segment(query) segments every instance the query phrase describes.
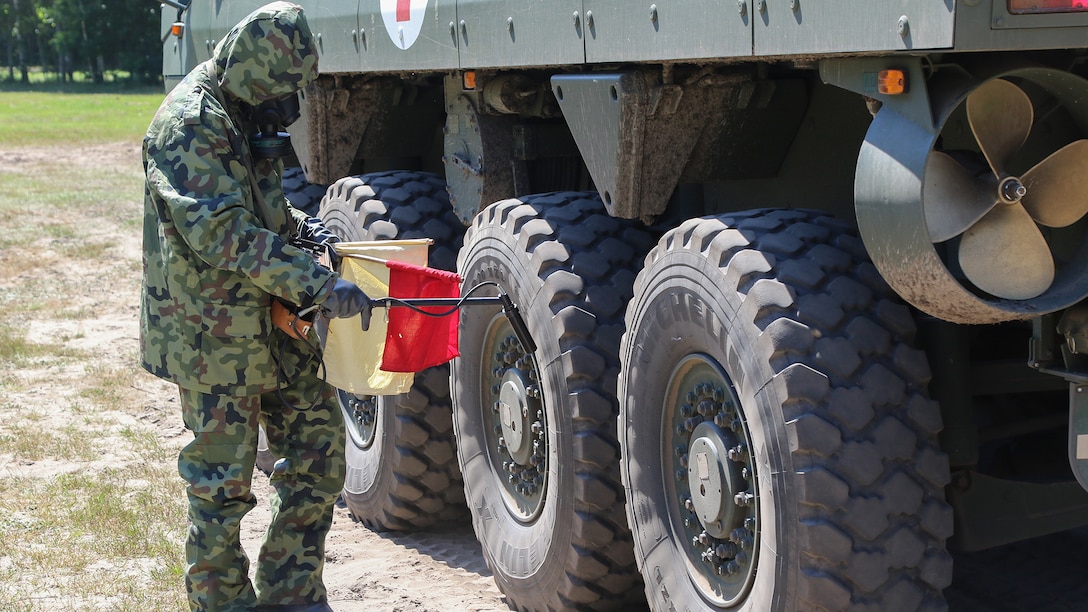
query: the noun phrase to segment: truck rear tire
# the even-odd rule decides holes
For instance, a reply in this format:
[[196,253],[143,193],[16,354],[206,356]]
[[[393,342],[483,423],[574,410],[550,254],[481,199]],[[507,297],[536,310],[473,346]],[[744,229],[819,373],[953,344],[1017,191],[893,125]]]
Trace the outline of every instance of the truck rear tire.
[[[399,531],[420,529],[465,517],[462,481],[456,459],[449,391],[449,365],[440,365],[417,374],[409,393],[397,396],[358,396],[337,390],[348,431],[346,481],[342,497],[355,518],[376,531]],[[327,227],[345,241],[400,239],[428,237],[435,240],[429,255],[429,266],[452,271],[465,229],[453,213],[441,177],[422,172],[383,172],[341,179],[331,186],[321,204],[320,216]]]
[[648,257],[627,312],[619,390],[621,463],[636,554],[652,608],[663,609],[838,610],[854,609],[909,610],[945,607],[941,591],[951,582],[951,559],[943,544],[952,531],[952,513],[942,490],[949,480],[949,465],[936,440],[942,420],[937,404],[926,397],[930,369],[925,354],[911,346],[914,326],[909,310],[897,301],[872,266],[852,229],[817,212],[763,210],[690,220],[666,234]]
[[566,192],[499,201],[477,215],[465,238],[458,265],[466,291],[482,283],[498,283],[517,305],[538,348],[535,352],[527,351],[498,307],[474,306],[461,310],[461,356],[452,363],[452,388],[459,457],[474,528],[498,586],[513,607],[526,610],[611,609],[644,605],[626,523],[617,463],[615,382],[618,371],[617,353],[623,313],[638,266],[654,239],[636,223],[609,217],[596,194]]
[[317,216],[320,204],[327,190],[327,185],[308,183],[302,168],[295,166],[284,168],[282,180],[284,195],[294,208],[305,211],[309,216]]

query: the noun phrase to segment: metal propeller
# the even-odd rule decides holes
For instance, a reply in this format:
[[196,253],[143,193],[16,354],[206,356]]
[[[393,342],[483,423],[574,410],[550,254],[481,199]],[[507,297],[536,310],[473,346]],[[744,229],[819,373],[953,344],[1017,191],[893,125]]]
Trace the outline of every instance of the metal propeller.
[[959,263],[966,277],[982,290],[1000,298],[1020,300],[1033,298],[1045,292],[1055,279],[1055,264],[1048,243],[1036,224],[1052,227],[1067,227],[1088,213],[1088,140],[1078,140],[1061,148],[1019,177],[1007,173],[1008,162],[1026,141],[1035,119],[1030,99],[1017,85],[1002,79],[994,79],[985,83],[969,95],[966,102],[968,123],[991,172],[976,176],[947,153],[932,151],[927,159],[923,200],[923,209],[931,240],[936,243],[962,235],[959,247]]

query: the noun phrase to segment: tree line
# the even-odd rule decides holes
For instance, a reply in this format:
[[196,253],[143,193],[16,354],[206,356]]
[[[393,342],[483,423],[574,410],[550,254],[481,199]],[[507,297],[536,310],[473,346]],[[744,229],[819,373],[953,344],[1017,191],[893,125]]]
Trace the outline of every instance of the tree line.
[[150,83],[160,79],[161,61],[160,4],[147,0],[0,0],[0,64],[7,67],[0,75],[0,79],[29,83],[29,73],[36,68],[63,82],[73,81],[76,71],[88,75],[96,82],[102,82],[108,72],[125,71],[134,81]]

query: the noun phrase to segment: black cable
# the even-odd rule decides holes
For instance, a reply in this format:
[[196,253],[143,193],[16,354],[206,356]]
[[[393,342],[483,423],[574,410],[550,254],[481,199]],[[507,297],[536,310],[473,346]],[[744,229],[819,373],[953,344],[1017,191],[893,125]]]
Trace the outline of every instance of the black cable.
[[[322,400],[327,381],[327,372],[323,356],[323,352],[320,347],[308,341],[303,333],[296,327],[296,323],[301,318],[296,314],[292,314],[289,324],[303,344],[317,357],[321,383],[318,396],[308,407],[304,408],[292,404],[284,395],[283,387],[291,383],[282,364],[282,357],[290,340],[290,336],[285,333],[279,348],[279,355],[276,360],[277,378],[277,392],[283,405],[292,410],[307,411],[317,406]],[[498,288],[500,296],[504,294],[501,287],[496,281],[483,281],[473,287],[448,310],[440,313],[426,311],[407,300],[392,297],[380,298],[383,302],[409,308],[418,313],[432,317],[445,317],[457,312],[474,293],[489,285]]]
[[403,299],[391,297],[379,298],[380,301],[408,308],[420,314],[432,317],[443,317],[448,316],[459,310],[472,295],[483,287],[488,285],[495,286],[502,293],[501,285],[494,281],[483,281],[472,288],[463,296],[448,310],[444,312],[434,312],[423,310],[424,308],[411,303],[411,299]]

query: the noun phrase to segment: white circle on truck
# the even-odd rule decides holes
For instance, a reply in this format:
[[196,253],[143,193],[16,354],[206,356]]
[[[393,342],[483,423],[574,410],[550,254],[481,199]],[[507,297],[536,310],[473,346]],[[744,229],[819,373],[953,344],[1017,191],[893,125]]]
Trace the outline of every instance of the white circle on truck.
[[428,0],[380,0],[380,7],[386,29],[394,44],[401,49],[408,49],[417,39],[421,31]]

